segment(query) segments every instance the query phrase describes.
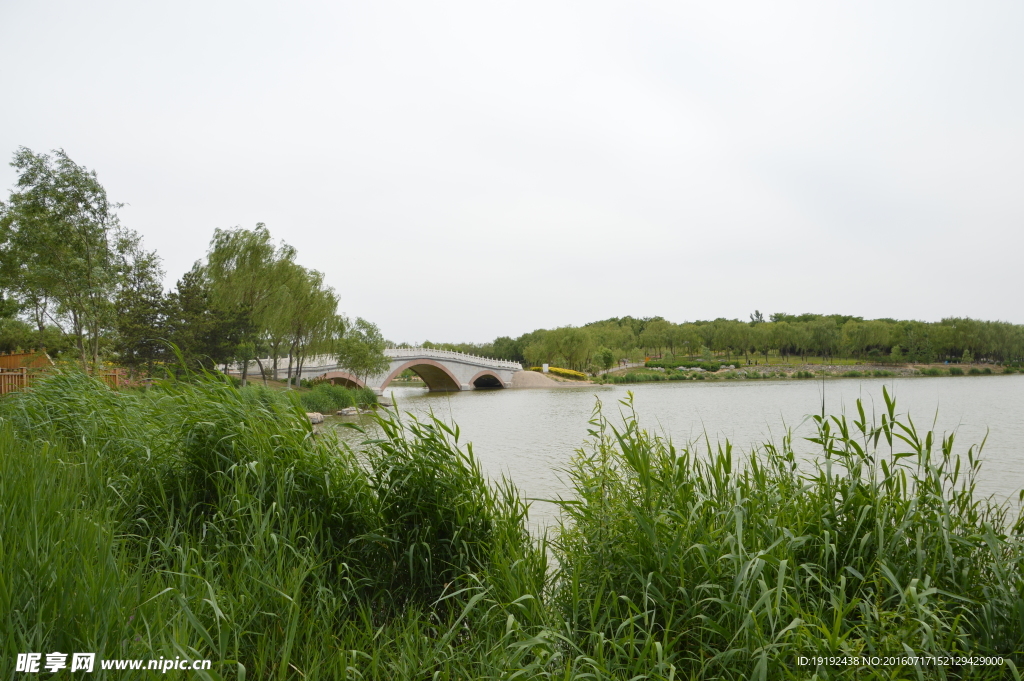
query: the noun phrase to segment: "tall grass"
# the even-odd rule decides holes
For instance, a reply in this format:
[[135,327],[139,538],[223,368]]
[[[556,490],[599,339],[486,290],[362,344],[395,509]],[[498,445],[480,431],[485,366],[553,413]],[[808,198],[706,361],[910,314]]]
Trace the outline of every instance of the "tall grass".
[[352,389],[341,386],[336,386],[326,382],[319,382],[314,384],[312,390],[300,394],[300,401],[309,412],[332,413],[345,407],[374,405],[378,402],[377,397],[370,388],[358,388]]
[[[59,373],[0,403],[0,657],[10,666],[18,652],[93,651],[106,658],[212,658],[215,669],[188,676],[211,679],[499,679],[1015,678],[1015,667],[797,668],[796,656],[851,654],[996,654],[1018,663],[1024,636],[1021,521],[975,491],[980,449],[956,457],[953,439],[918,433],[891,401],[877,423],[859,407],[855,419],[816,417],[818,458],[802,461],[789,438],[740,458],[729,445],[682,448],[644,429],[627,401],[621,427],[595,411],[590,438],[568,473],[576,496],[562,503],[562,521],[551,546],[527,533],[528,508],[510,482],[488,482],[456,425],[381,411],[359,452],[312,430],[299,401],[210,380],[164,383],[144,393],[116,393],[82,374]],[[131,678],[100,671],[95,678]]]
[[[788,437],[777,445],[768,443],[741,461],[728,444],[699,451],[683,448],[642,429],[628,401],[622,428],[611,425],[599,411],[594,416],[591,446],[580,452],[570,476],[579,498],[563,503],[564,522],[554,547],[562,569],[555,600],[580,655],[595,661],[595,672],[625,678],[634,673],[681,678],[762,679],[832,677],[839,669],[794,666],[798,656],[873,655],[1001,655],[1018,661],[1024,640],[1024,553],[1019,539],[1023,522],[1008,515],[1008,508],[975,494],[980,449],[971,447],[963,462],[953,454],[954,438],[919,433],[909,419],[900,418],[886,392],[887,409],[878,423],[869,419],[859,401],[857,418],[816,416],[818,457],[802,464]],[[897,678],[1020,678],[1009,668],[916,669],[910,664]],[[892,678],[892,667],[848,670],[849,678]]]
[[[433,419],[407,426],[394,414],[382,417],[387,436],[367,446],[373,460],[372,474],[349,450],[328,436],[314,436],[300,404],[263,401],[258,393],[216,383],[168,383],[144,394],[115,394],[85,375],[57,374],[3,404],[4,425],[0,431],[0,517],[4,521],[0,554],[0,646],[5,664],[21,652],[94,651],[107,658],[193,657],[214,659],[216,673],[203,678],[416,678],[438,671],[441,678],[461,678],[467,669],[518,666],[529,651],[463,644],[468,625],[497,643],[513,617],[528,627],[542,610],[546,555],[524,530],[526,507],[509,483],[495,492],[484,481],[470,451],[460,448],[450,428]],[[424,555],[432,572],[422,574]]]

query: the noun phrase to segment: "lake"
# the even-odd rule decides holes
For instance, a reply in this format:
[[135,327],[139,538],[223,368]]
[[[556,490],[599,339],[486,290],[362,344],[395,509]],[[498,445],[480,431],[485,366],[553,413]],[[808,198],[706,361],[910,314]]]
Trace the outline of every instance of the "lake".
[[[445,420],[459,424],[462,442],[470,442],[486,474],[495,479],[503,474],[512,479],[526,498],[543,499],[566,497],[570,493],[559,477],[587,436],[588,422],[599,398],[612,422],[618,421],[619,403],[631,389],[641,426],[669,434],[678,445],[708,436],[712,442],[728,439],[741,453],[770,438],[779,442],[787,427],[794,428],[794,449],[810,453],[816,445],[796,440],[811,433],[806,416],[820,413],[823,395],[826,413],[856,415],[856,399],[863,398],[866,412],[883,413],[882,386],[886,386],[897,401],[897,412],[911,415],[920,433],[933,428],[937,435],[957,431],[956,450],[962,454],[988,436],[983,452],[984,465],[977,481],[980,492],[1015,501],[1024,484],[1024,375],[952,377],[755,381],[695,381],[609,386],[588,385],[569,388],[514,390],[486,390],[451,393],[429,393],[424,388],[404,387],[391,390],[401,410],[419,413],[433,412]],[[539,526],[553,524],[557,509],[549,503],[534,502],[530,519]],[[354,442],[352,431],[340,428],[342,436]]]

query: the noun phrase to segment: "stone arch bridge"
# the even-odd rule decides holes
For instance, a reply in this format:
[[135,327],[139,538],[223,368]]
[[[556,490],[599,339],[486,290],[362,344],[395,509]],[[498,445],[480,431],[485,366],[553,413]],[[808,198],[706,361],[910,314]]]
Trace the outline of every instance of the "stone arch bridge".
[[524,369],[518,362],[486,358],[457,352],[422,348],[391,348],[383,352],[391,360],[388,369],[383,373],[363,379],[353,375],[335,363],[323,363],[329,358],[319,358],[303,368],[301,378],[327,380],[334,384],[350,387],[368,387],[380,396],[391,382],[405,370],[411,370],[422,379],[430,391],[451,391],[472,390],[480,388],[511,388],[513,374]]

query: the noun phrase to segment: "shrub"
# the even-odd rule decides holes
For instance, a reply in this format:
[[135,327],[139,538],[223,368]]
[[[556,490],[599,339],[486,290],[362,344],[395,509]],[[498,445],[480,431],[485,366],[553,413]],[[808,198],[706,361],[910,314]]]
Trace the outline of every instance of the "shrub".
[[960,376],[964,375],[963,369],[959,367],[949,367],[949,374],[952,376]]
[[981,375],[982,373],[980,369],[976,367],[971,367],[968,371],[969,376],[970,375]]
[[377,403],[377,397],[370,388],[347,388],[343,386],[336,386],[326,382],[317,382],[311,391],[300,394],[300,400],[307,411],[314,411],[322,413],[333,413],[342,408],[353,406],[373,405]]
[[798,379],[807,379],[814,378],[814,373],[805,370],[801,370],[791,374],[791,376]]
[[1005,366],[1002,371],[1003,374],[1012,374],[1017,373],[1017,370],[1013,367],[1009,366]]
[[607,375],[603,377],[609,382],[615,384],[631,384],[649,382],[660,382],[664,381],[686,379],[678,374],[672,375],[667,375],[666,373],[645,371],[630,371],[623,375]]
[[322,414],[333,414],[337,409],[334,401],[331,395],[323,391],[314,390],[300,394],[300,401],[305,410],[309,412],[318,412]]
[[587,380],[588,376],[582,372],[556,367],[549,367],[549,372],[557,376],[573,380]]
[[921,370],[920,373],[925,376],[938,376],[945,375],[945,373],[942,369],[934,367],[929,367]]
[[873,376],[878,377],[890,377],[895,376],[894,372],[887,370],[875,370],[871,372]]
[[859,377],[863,376],[862,372],[855,370],[844,372],[843,376],[851,378]]
[[993,373],[992,369],[988,367],[984,367],[980,372],[984,375],[992,375]]
[[[584,373],[572,370],[549,366],[548,372],[555,375],[572,380],[587,380],[589,377]],[[543,372],[543,367],[530,367],[529,371]]]

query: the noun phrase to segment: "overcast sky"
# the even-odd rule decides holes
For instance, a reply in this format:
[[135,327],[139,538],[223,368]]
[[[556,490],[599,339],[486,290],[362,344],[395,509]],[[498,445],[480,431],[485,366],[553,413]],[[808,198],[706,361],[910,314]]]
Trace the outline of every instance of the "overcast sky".
[[[8,160],[20,144],[39,152],[62,147],[73,160],[97,171],[112,200],[126,202],[120,218],[163,256],[168,288],[205,252],[214,229],[266,223],[273,235],[297,247],[301,264],[323,271],[341,296],[343,312],[375,321],[393,341],[475,341],[623,315],[661,315],[674,321],[806,311],[934,320],[953,315],[1024,322],[1024,39],[1024,4],[1019,2],[695,3],[174,2],[0,2],[0,151]],[[0,172],[4,197],[16,178],[5,164]]]

